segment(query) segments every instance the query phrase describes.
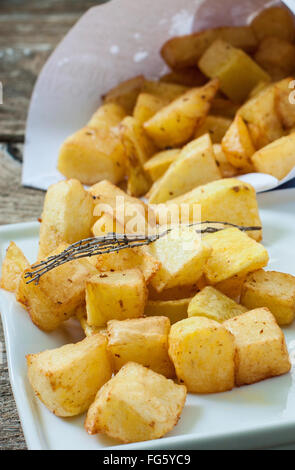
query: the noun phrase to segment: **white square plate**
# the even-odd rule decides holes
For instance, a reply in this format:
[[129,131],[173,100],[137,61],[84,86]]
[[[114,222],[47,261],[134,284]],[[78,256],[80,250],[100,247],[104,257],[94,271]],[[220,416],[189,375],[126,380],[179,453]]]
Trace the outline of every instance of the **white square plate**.
[[[9,370],[12,387],[26,440],[29,449],[175,449],[260,448],[292,443],[295,439],[295,382],[293,373],[264,381],[254,385],[237,388],[230,392],[205,396],[189,395],[179,423],[164,439],[121,446],[117,442],[102,436],[88,436],[83,428],[84,416],[67,419],[61,419],[51,414],[33,394],[27,379],[25,355],[29,353],[35,353],[45,349],[57,347],[67,342],[74,342],[81,338],[81,330],[72,320],[58,331],[48,334],[43,332],[33,325],[24,309],[16,302],[13,294],[0,290],[0,307],[5,335]],[[264,243],[270,254],[269,269],[275,269],[295,275],[295,189],[288,189],[259,195],[259,204],[264,230]],[[23,250],[26,256],[33,262],[37,253],[38,223],[28,223],[0,227],[0,253],[2,260],[10,240],[14,240]],[[284,329],[291,359],[295,351],[295,325]]]

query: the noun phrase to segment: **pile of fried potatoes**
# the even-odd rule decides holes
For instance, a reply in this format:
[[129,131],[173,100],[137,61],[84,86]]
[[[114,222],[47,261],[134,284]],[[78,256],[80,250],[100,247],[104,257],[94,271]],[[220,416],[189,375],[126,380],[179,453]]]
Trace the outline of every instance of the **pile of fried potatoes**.
[[[188,219],[175,226],[171,221],[169,231],[151,244],[74,260],[59,266],[40,277],[39,283],[27,283],[26,274],[31,268],[21,249],[11,242],[2,266],[1,287],[14,293],[37,327],[47,332],[55,330],[71,317],[78,321],[86,336],[82,341],[27,356],[28,378],[37,397],[57,416],[70,417],[86,412],[85,429],[90,434],[102,433],[126,443],[161,438],[177,424],[184,406],[187,392],[201,394],[225,392],[233,388],[287,373],[291,366],[282,327],[291,324],[295,317],[295,276],[265,269],[270,258],[262,243],[262,231],[255,191],[252,186],[235,178],[238,174],[253,170],[285,175],[295,163],[294,155],[291,151],[294,111],[288,100],[290,78],[283,78],[293,71],[293,62],[285,59],[293,54],[294,27],[287,9],[271,8],[260,13],[248,27],[220,28],[169,40],[162,48],[162,55],[172,71],[156,83],[139,76],[120,85],[106,94],[103,104],[93,116],[87,126],[69,138],[62,147],[58,167],[69,179],[50,186],[46,195],[41,219],[38,261],[57,254],[75,242],[93,236],[100,237],[110,232],[130,234],[129,224],[134,209],[139,207],[144,235],[150,230],[161,231],[167,222],[168,207],[186,205]],[[213,221],[216,231],[205,231],[201,237],[193,224],[195,206],[201,207],[201,221]],[[270,34],[278,55],[264,45]],[[118,186],[127,175],[127,191]],[[148,192],[148,202],[137,198]],[[118,198],[124,207],[119,211]],[[243,84],[237,85],[237,75]]]
[[105,179],[115,184],[127,184],[127,193],[134,197],[146,196],[150,203],[162,203],[175,198],[199,186],[216,180],[253,172],[267,173],[281,180],[295,167],[295,107],[294,103],[295,43],[295,31],[293,17],[285,7],[271,7],[258,14],[248,26],[216,28],[170,39],[161,47],[161,56],[171,70],[156,81],[137,76],[121,83],[103,96],[103,103],[93,115],[85,126],[66,139],[61,147],[58,160],[58,170],[68,178],[76,178],[84,184],[91,185]]

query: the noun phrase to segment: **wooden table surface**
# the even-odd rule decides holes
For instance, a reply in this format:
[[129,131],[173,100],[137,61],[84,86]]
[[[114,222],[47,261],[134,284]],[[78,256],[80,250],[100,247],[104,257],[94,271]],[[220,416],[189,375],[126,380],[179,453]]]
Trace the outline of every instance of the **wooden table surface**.
[[[21,187],[22,152],[25,132],[25,123],[30,97],[34,83],[41,68],[49,55],[68,30],[87,9],[102,2],[87,0],[1,0],[0,7],[0,77],[3,87],[3,102],[0,106],[0,225],[35,220],[39,217],[44,195],[44,191]],[[0,449],[26,449],[26,446],[11,390],[8,375],[5,350],[1,366],[0,411]],[[3,329],[0,321],[0,346],[4,348]]]

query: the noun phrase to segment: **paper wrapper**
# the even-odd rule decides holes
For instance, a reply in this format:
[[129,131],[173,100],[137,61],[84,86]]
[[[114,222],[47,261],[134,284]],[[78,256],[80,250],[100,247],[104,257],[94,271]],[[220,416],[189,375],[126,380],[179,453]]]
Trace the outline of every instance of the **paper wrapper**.
[[[43,189],[64,178],[56,169],[59,148],[66,137],[85,125],[100,103],[100,96],[121,81],[142,73],[149,78],[157,78],[166,71],[166,67],[159,54],[162,44],[172,36],[185,34],[215,26],[247,24],[256,13],[267,6],[279,3],[265,0],[120,0],[113,0],[87,11],[65,37],[50,57],[41,72],[32,95],[27,124],[22,181],[23,185]],[[257,192],[277,187],[295,176],[295,167],[287,177],[280,181],[269,175],[257,173],[245,175],[239,178],[250,183],[256,188]],[[284,1],[292,11],[292,1]]]

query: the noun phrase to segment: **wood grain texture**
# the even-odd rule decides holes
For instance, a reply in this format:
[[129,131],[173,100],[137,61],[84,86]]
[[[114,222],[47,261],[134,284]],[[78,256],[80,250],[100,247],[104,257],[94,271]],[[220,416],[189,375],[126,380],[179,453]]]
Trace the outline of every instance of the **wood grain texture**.
[[[3,103],[0,107],[0,225],[35,220],[39,217],[44,199],[44,192],[21,186],[22,143],[24,139],[26,115],[33,86],[40,70],[49,55],[68,30],[87,9],[102,2],[90,0],[1,0],[0,5],[0,79],[3,85]],[[26,449],[26,445],[12,394],[8,375],[2,324],[0,323],[0,399],[0,449]]]

